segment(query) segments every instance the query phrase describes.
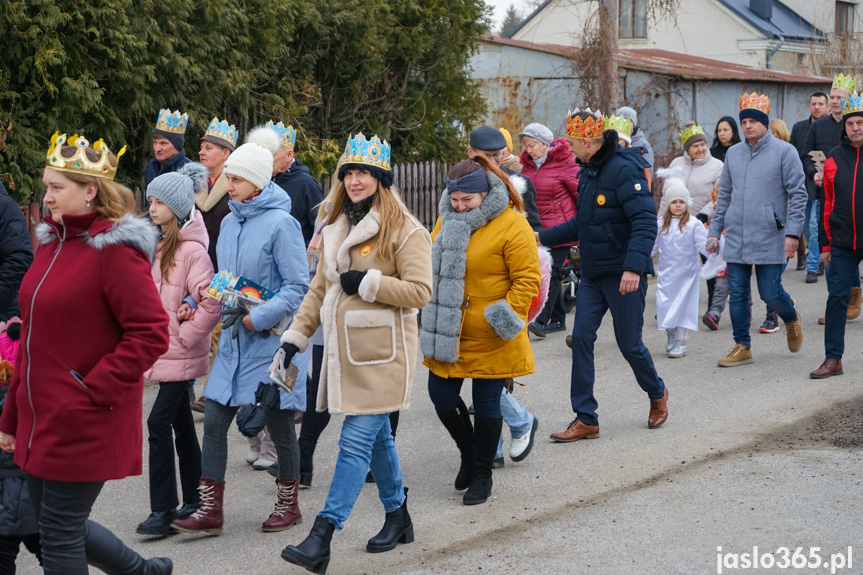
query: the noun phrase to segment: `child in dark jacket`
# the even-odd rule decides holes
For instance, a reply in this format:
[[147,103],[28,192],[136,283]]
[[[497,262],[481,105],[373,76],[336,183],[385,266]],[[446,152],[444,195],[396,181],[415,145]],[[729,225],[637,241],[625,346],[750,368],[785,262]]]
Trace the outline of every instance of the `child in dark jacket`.
[[[15,564],[21,543],[36,556],[41,566],[41,548],[36,517],[25,482],[25,474],[13,461],[13,455],[0,451],[0,574],[13,575],[17,572]],[[15,359],[14,355],[0,355],[3,366],[0,370],[0,414],[4,406]],[[10,322],[0,336],[0,350],[10,350],[16,348],[20,333],[20,322]]]

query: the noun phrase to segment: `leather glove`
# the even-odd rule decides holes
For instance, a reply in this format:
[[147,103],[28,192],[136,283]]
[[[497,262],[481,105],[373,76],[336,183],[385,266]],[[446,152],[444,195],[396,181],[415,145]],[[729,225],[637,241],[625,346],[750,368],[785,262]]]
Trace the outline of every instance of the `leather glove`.
[[[8,324],[6,333],[10,340],[16,341],[20,339],[21,322],[13,322],[15,323]],[[13,357],[8,359],[14,359]]]
[[700,213],[695,216],[701,223],[706,225],[708,222],[708,218],[706,214]]
[[238,337],[240,327],[241,327],[243,317],[250,312],[244,307],[240,306],[235,306],[226,309],[221,312],[222,320],[222,326],[224,330],[226,330],[233,327],[231,337],[235,339]]
[[283,343],[281,348],[285,353],[280,367],[282,370],[286,370],[290,363],[293,357],[299,352],[299,348],[295,345],[290,343]]
[[340,282],[345,293],[349,295],[353,295],[357,293],[360,285],[367,272],[354,270],[350,270],[340,275]]

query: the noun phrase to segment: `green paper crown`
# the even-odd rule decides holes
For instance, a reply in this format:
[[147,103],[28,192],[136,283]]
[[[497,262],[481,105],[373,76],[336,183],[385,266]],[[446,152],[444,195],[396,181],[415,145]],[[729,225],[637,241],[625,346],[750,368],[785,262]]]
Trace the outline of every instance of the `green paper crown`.
[[841,73],[834,77],[833,84],[830,90],[839,88],[844,89],[851,93],[855,92],[856,84],[855,79],[851,76],[846,76]]
[[686,127],[680,134],[681,143],[685,145],[686,142],[692,137],[699,134],[704,135],[705,133],[703,129],[700,125],[695,124],[691,126]]
[[615,130],[620,135],[624,135],[628,137],[632,136],[633,125],[630,119],[623,116],[610,115],[605,118],[604,123],[604,130]]

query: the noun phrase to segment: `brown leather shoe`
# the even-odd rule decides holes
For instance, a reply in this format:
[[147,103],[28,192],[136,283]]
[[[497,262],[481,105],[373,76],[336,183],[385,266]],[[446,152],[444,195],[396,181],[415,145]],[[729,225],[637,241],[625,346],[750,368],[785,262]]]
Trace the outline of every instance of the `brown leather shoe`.
[[191,402],[190,406],[192,411],[200,413],[204,413],[206,406],[206,398],[202,396]]
[[668,416],[667,402],[669,394],[667,387],[665,387],[663,398],[657,399],[651,399],[650,404],[650,408],[648,422],[648,427],[651,429],[655,429],[664,424]]
[[849,320],[855,319],[861,315],[861,307],[863,307],[863,292],[861,292],[861,288],[855,286],[851,288],[849,303],[847,309],[846,318]]
[[812,271],[808,272],[805,279],[805,283],[809,284],[813,283],[817,283],[818,279],[818,274],[815,272],[810,272]]
[[790,322],[786,322],[785,326],[786,328],[787,344],[789,349],[792,353],[796,353],[801,349],[803,342],[803,333],[801,319],[798,312],[796,319]]
[[582,439],[592,439],[600,437],[598,426],[589,426],[575,419],[563,432],[551,434],[550,438],[554,441],[563,443],[576,441]]
[[817,321],[818,325],[825,325],[826,323],[826,316],[820,316]]
[[809,377],[813,379],[822,379],[837,375],[843,375],[843,368],[841,360],[827,358],[824,361],[818,369],[810,373]]

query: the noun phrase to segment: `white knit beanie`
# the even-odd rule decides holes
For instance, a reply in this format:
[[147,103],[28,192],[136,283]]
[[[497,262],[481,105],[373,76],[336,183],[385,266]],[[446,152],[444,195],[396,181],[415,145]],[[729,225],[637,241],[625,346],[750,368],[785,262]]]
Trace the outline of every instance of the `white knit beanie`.
[[265,126],[259,126],[250,132],[246,139],[246,143],[236,149],[229,157],[224,166],[224,173],[245,179],[250,182],[258,189],[264,189],[270,181],[272,175],[274,155],[279,150],[280,144],[278,134],[273,130]]
[[666,201],[666,205],[670,205],[671,202],[677,200],[683,200],[687,206],[691,206],[691,199],[690,194],[683,180],[678,177],[670,177],[665,180],[663,190],[663,194]]

